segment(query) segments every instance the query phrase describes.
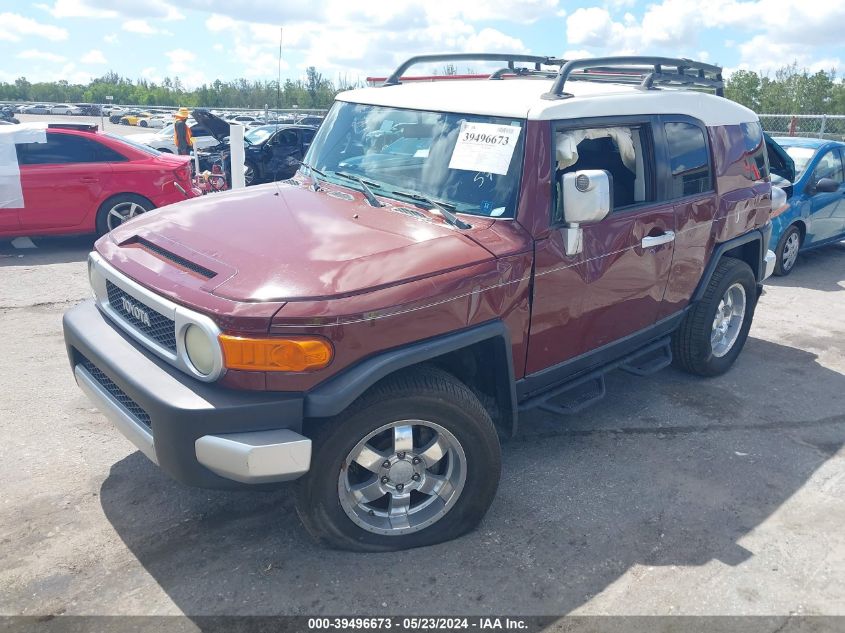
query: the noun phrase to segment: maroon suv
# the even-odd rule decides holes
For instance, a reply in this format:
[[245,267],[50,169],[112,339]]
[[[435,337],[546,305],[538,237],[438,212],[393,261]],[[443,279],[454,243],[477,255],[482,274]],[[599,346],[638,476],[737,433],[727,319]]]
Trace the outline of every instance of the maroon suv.
[[448,60],[500,61],[503,68],[484,79],[425,82],[401,81],[412,63],[447,59],[438,55],[409,60],[380,86],[342,93],[330,110],[297,175],[291,180],[191,200],[126,223],[98,241],[88,263],[95,299],[71,309],[64,318],[65,340],[78,384],[129,439],[168,474],[185,484],[214,488],[247,487],[297,479],[297,511],[310,533],[331,546],[372,551],[427,545],[462,534],[477,525],[493,499],[500,475],[500,438],[514,434],[519,412],[538,407],[561,414],[572,413],[604,395],[604,374],[616,368],[647,375],[670,364],[703,377],[729,369],[745,343],[762,282],[775,264],[768,245],[773,190],[764,138],[755,113],[723,98],[720,68],[687,60],[627,57],[569,61],[518,55],[449,55]]

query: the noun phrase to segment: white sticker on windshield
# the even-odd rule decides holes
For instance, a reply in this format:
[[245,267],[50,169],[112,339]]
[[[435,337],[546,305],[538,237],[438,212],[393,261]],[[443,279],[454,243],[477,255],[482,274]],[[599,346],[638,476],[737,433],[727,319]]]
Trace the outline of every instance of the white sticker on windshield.
[[426,149],[420,149],[416,150],[413,156],[415,158],[427,158],[429,155],[429,148],[424,148]]
[[515,126],[473,122],[464,121],[461,126],[457,142],[453,151],[449,165],[449,169],[456,169],[480,172],[488,172],[500,175],[507,174],[521,128]]

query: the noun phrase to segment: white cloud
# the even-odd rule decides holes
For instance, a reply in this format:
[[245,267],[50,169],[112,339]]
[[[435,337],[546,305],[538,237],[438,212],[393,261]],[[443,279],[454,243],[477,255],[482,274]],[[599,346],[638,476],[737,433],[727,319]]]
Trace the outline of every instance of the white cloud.
[[596,7],[580,8],[573,12],[567,19],[567,44],[574,45],[602,46],[610,39],[613,29],[613,21],[607,9]]
[[109,34],[104,36],[103,38],[104,42],[108,43],[109,44],[115,44],[119,43],[119,38],[117,34],[113,33],[114,34]]
[[4,12],[0,14],[0,41],[11,41],[15,42],[20,41],[23,37],[36,36],[51,40],[65,40],[69,37],[67,30],[56,26],[45,24],[21,15],[7,12]]
[[131,19],[123,22],[122,29],[129,32],[144,35],[172,35],[172,33],[164,29],[160,29],[151,25],[147,20],[141,19]]
[[164,53],[171,60],[168,68],[171,72],[176,73],[190,71],[192,62],[196,60],[196,56],[193,52],[183,49],[175,49]]
[[54,5],[40,4],[35,6],[46,11],[58,18],[74,18],[78,17],[91,18],[160,18],[170,20],[180,20],[186,17],[167,0],[145,0],[137,2],[133,0],[55,0]]
[[66,61],[66,57],[56,54],[44,51],[32,49],[22,51],[16,55],[17,58],[27,60],[44,61],[54,63],[61,63]]
[[107,61],[104,55],[101,51],[96,49],[92,49],[82,56],[80,62],[87,64],[106,64]]
[[48,12],[55,18],[113,18],[118,16],[117,12],[108,8],[91,6],[84,0],[56,0],[52,6],[42,4],[36,5],[40,8]]

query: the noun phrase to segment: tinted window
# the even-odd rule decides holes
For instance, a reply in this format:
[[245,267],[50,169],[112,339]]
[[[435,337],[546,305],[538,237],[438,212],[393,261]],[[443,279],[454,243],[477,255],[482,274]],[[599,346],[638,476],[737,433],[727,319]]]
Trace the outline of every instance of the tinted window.
[[756,181],[765,179],[769,174],[769,169],[762,128],[758,122],[742,123],[741,128],[743,132],[746,158],[745,175],[749,180]]
[[287,146],[297,146],[298,144],[297,136],[295,132],[290,130],[279,133],[273,142],[280,145]]
[[703,131],[698,126],[681,122],[672,122],[664,124],[668,143],[672,180],[670,192],[670,197],[680,197],[698,194],[712,189],[712,180],[707,147]]
[[84,163],[124,161],[124,157],[95,141],[79,136],[53,133],[47,135],[47,143],[25,143],[16,145],[19,164],[24,165]]
[[843,177],[843,171],[842,162],[838,154],[835,150],[830,150],[821,157],[813,173],[813,181],[816,182],[823,178],[829,178],[841,183],[845,180]]
[[191,129],[192,136],[196,137],[205,136],[211,136],[210,132],[204,128],[198,125],[194,125]]

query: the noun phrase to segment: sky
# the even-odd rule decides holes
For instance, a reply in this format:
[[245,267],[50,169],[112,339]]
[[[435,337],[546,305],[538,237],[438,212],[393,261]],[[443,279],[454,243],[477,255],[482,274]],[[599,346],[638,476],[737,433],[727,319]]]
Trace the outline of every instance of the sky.
[[400,62],[413,54],[447,52],[514,52],[570,58],[615,54],[649,54],[687,57],[722,65],[728,74],[737,69],[771,72],[794,61],[811,70],[840,68],[845,57],[845,0],[828,0],[823,9],[803,0],[610,0],[602,4],[589,0],[399,0],[359,2],[355,0],[53,0],[32,3],[0,0],[0,82],[24,76],[31,81],[65,80],[81,84],[110,70],[130,78],[156,81],[177,76],[189,89],[218,79],[275,79],[279,70],[279,36],[282,32],[282,78],[300,78],[312,64],[329,79],[361,79],[388,74]]

